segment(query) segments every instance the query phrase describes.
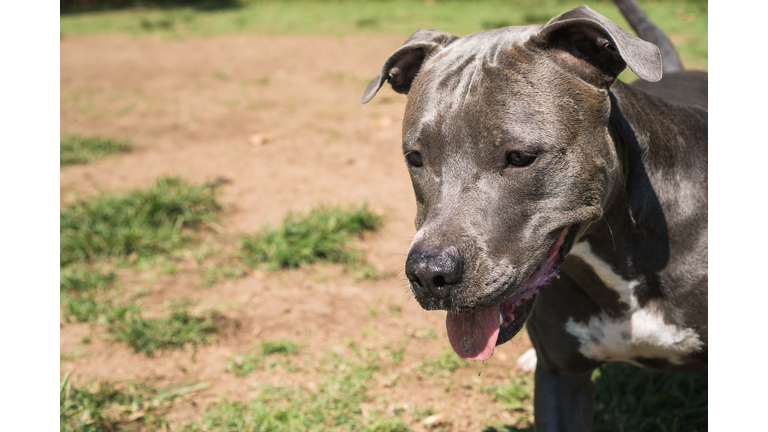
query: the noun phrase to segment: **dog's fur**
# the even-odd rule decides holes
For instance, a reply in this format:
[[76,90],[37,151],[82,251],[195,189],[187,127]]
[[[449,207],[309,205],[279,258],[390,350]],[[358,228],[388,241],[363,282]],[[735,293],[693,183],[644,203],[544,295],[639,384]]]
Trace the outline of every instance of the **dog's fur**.
[[[640,36],[662,48],[633,36],[584,5],[561,15],[544,25],[505,28],[460,37],[433,30],[418,30],[384,62],[381,74],[367,87],[361,102],[370,101],[385,81],[408,98],[403,124],[403,148],[417,200],[416,233],[405,267],[415,299],[425,308],[448,310],[447,327],[453,348],[465,358],[487,359],[495,347],[516,335],[525,320],[537,354],[534,422],[538,431],[582,431],[590,429],[594,390],[591,372],[605,361],[622,361],[671,371],[701,371],[707,368],[707,73],[685,71],[671,43],[631,0],[616,2]],[[626,66],[646,81],[629,86],[615,79]]]

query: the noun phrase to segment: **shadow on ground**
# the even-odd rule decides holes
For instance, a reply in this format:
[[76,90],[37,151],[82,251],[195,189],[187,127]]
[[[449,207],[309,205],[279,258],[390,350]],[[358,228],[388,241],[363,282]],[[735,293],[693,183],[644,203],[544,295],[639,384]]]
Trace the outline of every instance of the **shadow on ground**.
[[[594,377],[596,396],[592,430],[596,432],[621,430],[643,432],[662,431],[706,431],[708,427],[708,372],[696,373],[672,373],[645,369],[622,363],[610,363],[601,367]],[[525,428],[509,425],[488,427],[482,432],[534,432],[533,426]]]

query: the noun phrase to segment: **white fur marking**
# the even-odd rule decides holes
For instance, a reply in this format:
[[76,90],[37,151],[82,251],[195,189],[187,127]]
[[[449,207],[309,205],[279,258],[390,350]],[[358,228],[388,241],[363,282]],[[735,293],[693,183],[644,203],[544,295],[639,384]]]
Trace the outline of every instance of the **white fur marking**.
[[565,327],[566,331],[578,338],[581,344],[579,350],[583,356],[597,360],[625,361],[642,366],[632,359],[636,357],[653,358],[663,358],[674,364],[682,364],[684,355],[692,353],[701,348],[702,343],[693,329],[679,327],[665,323],[661,314],[656,310],[645,308],[636,311],[626,318],[613,318],[603,311],[597,316],[591,317],[588,323],[577,323],[571,317]]
[[619,296],[621,302],[629,306],[631,312],[636,310],[638,305],[636,297],[634,295],[634,288],[640,283],[637,281],[627,281],[614,272],[612,268],[593,253],[589,244],[584,241],[575,244],[569,253],[578,257],[588,264],[607,287],[615,291]]

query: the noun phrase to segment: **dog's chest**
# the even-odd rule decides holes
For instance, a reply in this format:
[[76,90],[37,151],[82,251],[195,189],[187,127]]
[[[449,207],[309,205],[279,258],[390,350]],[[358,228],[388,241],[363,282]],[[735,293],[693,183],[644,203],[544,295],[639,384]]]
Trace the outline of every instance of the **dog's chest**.
[[565,326],[566,331],[578,339],[580,344],[579,351],[583,356],[600,361],[623,361],[642,366],[665,361],[674,365],[680,365],[686,362],[685,357],[699,350],[703,345],[695,330],[666,322],[657,303],[649,303],[640,308],[634,290],[640,283],[626,280],[614,272],[609,265],[594,254],[586,242],[575,244],[571,252],[589,265],[605,286],[617,293],[620,301],[628,307],[628,311],[620,316],[613,316],[604,311],[592,316],[586,321],[579,321],[569,318]]

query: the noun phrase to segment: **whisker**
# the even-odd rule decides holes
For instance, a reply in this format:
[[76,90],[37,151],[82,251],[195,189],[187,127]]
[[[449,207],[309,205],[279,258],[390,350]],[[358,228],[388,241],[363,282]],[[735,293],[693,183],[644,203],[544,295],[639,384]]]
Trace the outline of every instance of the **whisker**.
[[604,216],[600,217],[603,219],[608,227],[609,231],[611,235],[612,240],[614,249],[615,252],[616,250],[616,246],[615,241],[612,230],[607,220]]

